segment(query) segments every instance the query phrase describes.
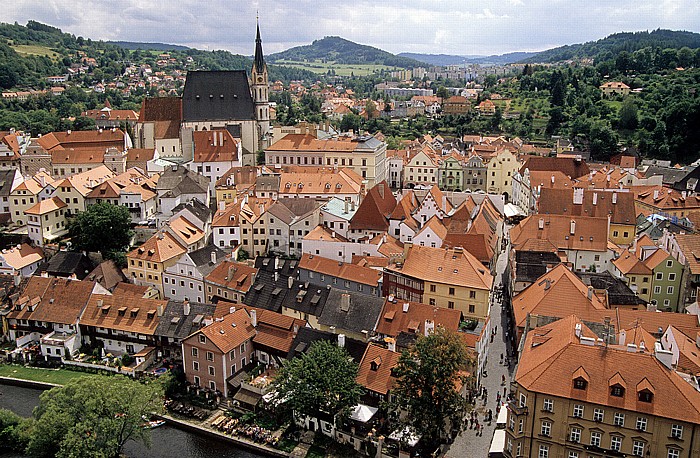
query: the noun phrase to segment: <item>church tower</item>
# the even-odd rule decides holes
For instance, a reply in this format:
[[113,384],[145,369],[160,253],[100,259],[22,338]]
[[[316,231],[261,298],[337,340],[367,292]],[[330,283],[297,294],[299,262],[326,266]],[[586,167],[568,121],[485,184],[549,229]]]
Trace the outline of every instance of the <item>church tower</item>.
[[255,118],[257,122],[259,139],[259,148],[264,149],[268,147],[271,139],[269,105],[269,89],[268,72],[263,53],[259,27],[259,22],[257,26],[256,46],[251,75],[252,82],[251,86],[253,99],[255,106]]

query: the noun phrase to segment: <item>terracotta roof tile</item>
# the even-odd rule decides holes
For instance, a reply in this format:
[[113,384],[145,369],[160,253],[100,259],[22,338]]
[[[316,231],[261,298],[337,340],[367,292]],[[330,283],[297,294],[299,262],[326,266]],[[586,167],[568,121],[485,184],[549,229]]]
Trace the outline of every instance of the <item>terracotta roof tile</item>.
[[304,253],[298,265],[298,268],[320,273],[363,284],[377,287],[382,277],[382,272],[368,267],[364,267],[354,264],[341,262],[315,255]]
[[389,350],[376,344],[370,343],[367,348],[358,368],[357,382],[368,390],[379,394],[386,395],[391,388],[394,382],[391,372],[398,362],[400,354]]

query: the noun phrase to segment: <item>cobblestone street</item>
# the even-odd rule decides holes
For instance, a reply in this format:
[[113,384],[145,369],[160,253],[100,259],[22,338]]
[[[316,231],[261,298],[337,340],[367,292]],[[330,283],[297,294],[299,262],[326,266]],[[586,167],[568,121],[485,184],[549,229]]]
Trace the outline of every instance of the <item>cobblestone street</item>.
[[[486,399],[478,396],[474,408],[478,415],[479,424],[483,425],[483,429],[480,435],[477,435],[476,430],[469,427],[457,437],[447,453],[448,457],[456,458],[469,457],[487,457],[490,445],[496,425],[497,411],[497,392],[503,397],[505,388],[509,386],[514,370],[514,364],[509,367],[506,364],[509,346],[506,335],[508,317],[502,307],[505,302],[509,304],[509,298],[498,299],[494,293],[490,311],[491,328],[496,330],[495,336],[489,346],[486,368],[486,376],[481,378],[481,385],[486,389],[487,395]],[[494,285],[500,285],[507,265],[508,248],[500,253],[497,262]],[[485,416],[490,408],[493,413],[493,419],[490,425],[484,421]],[[501,383],[505,375],[505,384]],[[500,356],[503,355],[503,363]]]

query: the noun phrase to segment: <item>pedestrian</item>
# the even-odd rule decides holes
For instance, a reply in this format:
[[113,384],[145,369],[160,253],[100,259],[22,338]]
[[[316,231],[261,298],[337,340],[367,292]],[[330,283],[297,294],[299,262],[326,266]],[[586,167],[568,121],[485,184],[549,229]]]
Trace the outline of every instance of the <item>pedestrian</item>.
[[500,360],[502,364],[504,358],[504,354],[502,352],[500,355]]
[[505,375],[506,374],[502,375],[502,385],[504,385],[504,387],[506,383],[506,379]]
[[506,392],[507,394],[506,387],[503,388],[503,394],[504,392],[503,396],[506,397]]

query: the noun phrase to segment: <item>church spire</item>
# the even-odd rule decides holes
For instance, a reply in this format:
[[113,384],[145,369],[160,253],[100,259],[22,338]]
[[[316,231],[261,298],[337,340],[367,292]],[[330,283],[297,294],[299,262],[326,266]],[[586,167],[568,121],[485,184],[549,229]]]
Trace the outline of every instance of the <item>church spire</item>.
[[259,21],[255,21],[257,22],[257,26],[256,45],[254,59],[253,71],[260,73],[264,71],[265,67],[265,63],[263,55],[262,45],[259,26]]

